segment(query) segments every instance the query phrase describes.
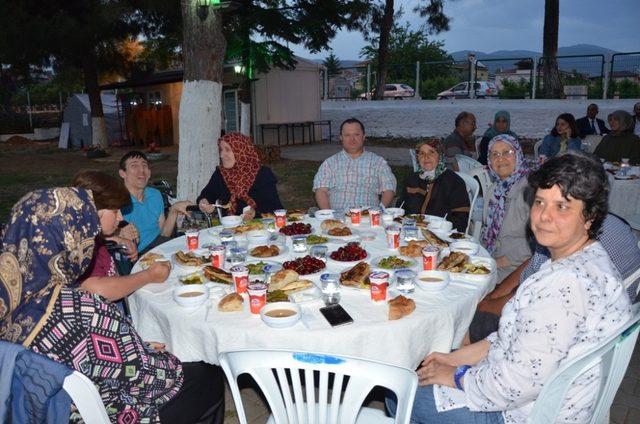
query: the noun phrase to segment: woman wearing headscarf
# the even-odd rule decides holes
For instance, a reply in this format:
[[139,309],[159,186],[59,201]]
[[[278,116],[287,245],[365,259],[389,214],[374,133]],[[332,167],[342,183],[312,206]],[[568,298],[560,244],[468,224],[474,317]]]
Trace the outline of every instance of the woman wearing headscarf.
[[482,236],[482,243],[492,255],[496,261],[498,268],[498,281],[501,281],[532,255],[526,234],[527,224],[529,217],[529,205],[526,199],[527,177],[529,170],[520,145],[516,139],[509,135],[500,135],[495,137],[490,141],[488,150],[489,172],[493,183],[488,191],[489,195],[485,197],[484,214],[484,228]]
[[569,113],[563,113],[558,116],[556,120],[555,125],[550,134],[545,136],[539,150],[539,155],[542,160],[552,158],[559,154],[565,153],[568,150],[581,150],[582,145],[577,126],[576,121],[573,115]]
[[407,177],[405,181],[401,200],[404,204],[405,212],[409,214],[428,214],[442,217],[446,215],[448,220],[452,222],[455,229],[461,232],[466,232],[470,207],[469,198],[464,181],[457,174],[446,167],[446,158],[442,142],[437,139],[431,139],[416,145],[416,153],[420,169]]
[[259,157],[250,137],[237,133],[228,133],[219,138],[218,142],[221,161],[221,166],[217,167],[210,180],[201,192],[197,200],[200,210],[206,213],[213,213],[215,209],[213,203],[225,204],[230,203],[229,214],[243,214],[245,220],[252,219],[258,214],[271,212],[282,207],[276,188],[277,179],[270,168],[260,165]]
[[511,136],[517,140],[518,136],[514,132],[510,130],[510,112],[502,110],[497,112],[494,117],[494,121],[492,126],[486,130],[479,146],[478,161],[484,165],[488,165],[488,157],[487,157],[489,142],[495,137],[502,134],[506,134]]
[[620,162],[622,158],[629,159],[632,165],[640,164],[640,138],[634,134],[634,120],[632,115],[625,111],[621,110],[616,110],[607,117],[611,128],[611,132],[603,137],[602,141],[599,143],[594,152],[595,155],[609,162]]
[[[186,381],[183,367],[179,360],[169,353],[155,350],[141,340],[130,321],[122,316],[118,308],[100,296],[83,290],[80,286],[80,279],[91,263],[94,253],[95,239],[101,232],[112,233],[122,218],[118,207],[96,205],[91,192],[80,188],[56,188],[33,191],[22,198],[12,209],[10,221],[3,234],[0,257],[0,338],[13,343],[18,343],[82,373],[94,381],[112,422],[138,423],[157,422],[191,422],[175,420],[177,408],[193,407],[183,387]],[[192,416],[202,410],[186,413],[197,420],[201,415]]]

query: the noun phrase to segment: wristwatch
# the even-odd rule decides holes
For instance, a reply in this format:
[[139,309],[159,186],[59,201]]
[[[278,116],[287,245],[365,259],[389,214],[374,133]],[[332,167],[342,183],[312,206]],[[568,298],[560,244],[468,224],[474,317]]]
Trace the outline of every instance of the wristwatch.
[[471,367],[470,365],[460,365],[456,370],[454,376],[454,381],[457,389],[464,391],[464,389],[461,384],[461,379],[465,374]]

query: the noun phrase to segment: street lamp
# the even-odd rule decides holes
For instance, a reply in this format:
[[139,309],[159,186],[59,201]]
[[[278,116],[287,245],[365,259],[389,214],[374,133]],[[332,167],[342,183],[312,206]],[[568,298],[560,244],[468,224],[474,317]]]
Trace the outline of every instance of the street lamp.
[[222,9],[231,6],[232,1],[226,0],[196,0],[196,12],[199,18],[203,21],[207,19],[209,12],[209,8],[216,9]]

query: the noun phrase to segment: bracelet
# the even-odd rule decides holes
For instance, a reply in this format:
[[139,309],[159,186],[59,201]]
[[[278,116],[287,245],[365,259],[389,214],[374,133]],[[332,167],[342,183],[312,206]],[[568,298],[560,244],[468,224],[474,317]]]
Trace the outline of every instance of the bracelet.
[[465,374],[471,367],[470,365],[460,365],[456,370],[454,376],[454,381],[457,389],[464,391],[464,389],[461,384],[461,379]]

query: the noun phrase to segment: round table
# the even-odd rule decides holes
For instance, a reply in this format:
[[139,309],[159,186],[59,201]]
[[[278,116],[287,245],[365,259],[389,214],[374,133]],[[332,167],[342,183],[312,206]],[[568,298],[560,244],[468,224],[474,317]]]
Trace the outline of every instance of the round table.
[[[180,272],[174,268],[166,283],[146,285],[130,296],[128,301],[134,323],[143,339],[166,343],[167,349],[183,361],[203,361],[217,365],[219,352],[242,349],[286,349],[355,356],[389,363],[414,369],[431,350],[447,352],[460,344],[473,316],[477,304],[496,284],[495,272],[484,284],[452,280],[446,288],[439,292],[425,292],[418,287],[409,295],[416,303],[415,311],[400,320],[388,321],[388,307],[386,303],[376,304],[372,302],[368,291],[344,287],[341,291],[341,304],[354,319],[354,324],[331,328],[318,309],[324,305],[320,299],[302,304],[303,319],[294,326],[286,329],[274,329],[264,325],[259,316],[248,313],[248,301],[244,301],[245,311],[226,313],[217,311],[217,299],[196,309],[183,308],[173,301],[172,289],[180,284],[177,278]],[[370,228],[366,222],[358,229],[375,233],[375,240],[362,242],[372,258],[394,254],[386,245],[384,230]],[[169,258],[177,250],[186,248],[185,237],[179,237],[152,250]],[[214,229],[200,231],[200,243],[217,242]],[[319,234],[320,220],[306,219],[314,228],[314,233]],[[329,252],[338,248],[340,244],[328,243]],[[319,275],[309,279],[319,286]],[[487,251],[482,248],[478,255],[488,257]],[[339,270],[328,264],[327,272]],[[290,253],[292,242],[287,238]],[[417,260],[416,271],[422,265]],[[132,272],[140,270],[138,263]],[[398,293],[390,290],[391,297]]]

